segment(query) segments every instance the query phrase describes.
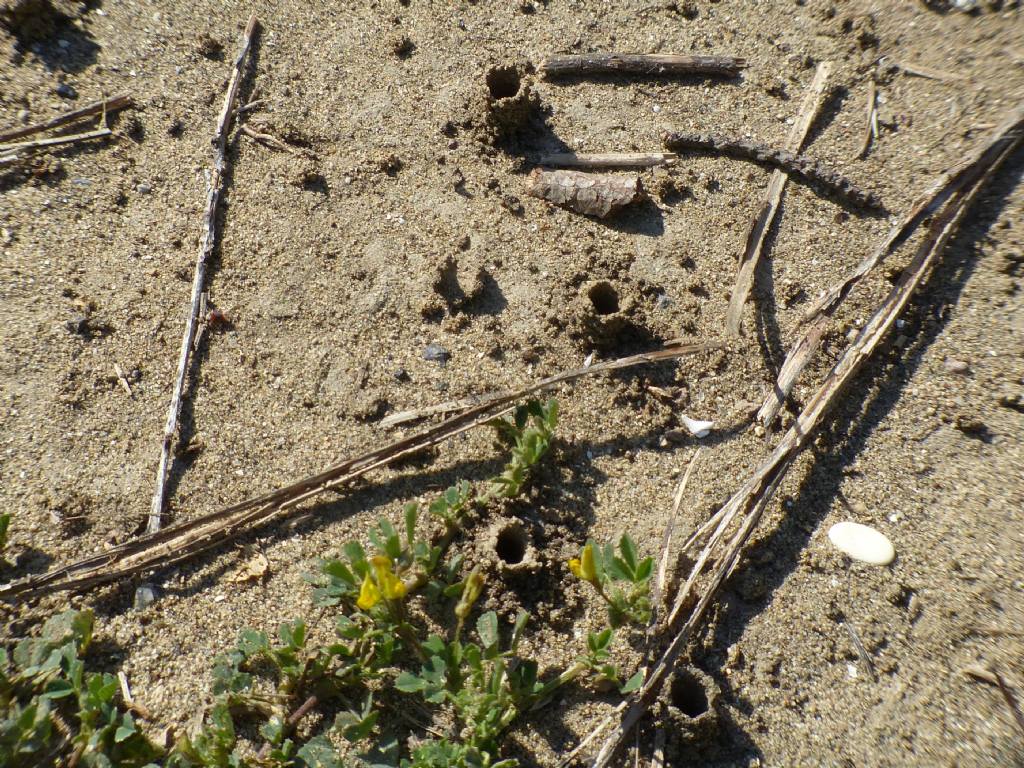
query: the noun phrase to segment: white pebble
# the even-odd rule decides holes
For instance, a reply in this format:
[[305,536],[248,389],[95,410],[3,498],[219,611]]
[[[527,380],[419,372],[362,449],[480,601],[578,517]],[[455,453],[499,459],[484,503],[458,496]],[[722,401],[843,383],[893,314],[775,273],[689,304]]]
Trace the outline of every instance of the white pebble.
[[707,421],[695,420],[690,418],[684,414],[680,414],[684,426],[693,436],[699,439],[707,436],[714,425],[714,421]]
[[845,521],[833,525],[828,532],[828,536],[833,545],[853,559],[876,565],[887,565],[895,559],[895,551],[892,543],[884,534],[870,527],[854,522]]

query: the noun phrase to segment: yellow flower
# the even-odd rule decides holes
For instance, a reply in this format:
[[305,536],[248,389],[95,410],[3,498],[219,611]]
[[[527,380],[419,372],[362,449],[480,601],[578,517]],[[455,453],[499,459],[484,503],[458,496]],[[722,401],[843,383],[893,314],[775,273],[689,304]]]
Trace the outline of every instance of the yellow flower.
[[385,555],[377,555],[370,559],[375,572],[377,585],[384,598],[390,600],[400,600],[407,594],[407,588],[403,581],[392,571],[392,560]]
[[580,559],[574,558],[570,559],[568,565],[573,575],[582,580],[593,583],[597,583],[597,575],[593,550],[593,546],[589,543],[583,547]]
[[381,593],[374,582],[369,573],[367,573],[362,583],[359,596],[357,600],[357,606],[363,610],[368,610],[378,603],[381,597]]

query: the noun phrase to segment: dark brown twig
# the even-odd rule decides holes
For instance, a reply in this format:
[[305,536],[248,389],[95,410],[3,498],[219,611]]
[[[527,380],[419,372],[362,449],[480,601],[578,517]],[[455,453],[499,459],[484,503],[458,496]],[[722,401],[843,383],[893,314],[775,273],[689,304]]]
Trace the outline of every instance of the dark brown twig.
[[669,133],[664,140],[666,148],[675,151],[696,150],[726,155],[774,167],[810,183],[823,187],[840,198],[859,206],[880,210],[884,210],[881,200],[874,193],[861,189],[846,177],[810,158],[781,149],[758,144],[750,141],[706,134]]
[[79,109],[58,116],[47,121],[43,121],[19,128],[12,128],[0,133],[0,143],[6,143],[22,137],[58,128],[91,116],[117,111],[131,105],[132,101],[130,96],[122,94],[90,104]]
[[590,54],[550,57],[541,63],[540,69],[547,77],[616,73],[649,76],[708,75],[735,76],[748,64],[742,57],[675,54],[640,54],[594,53]]
[[[731,335],[740,336],[742,311],[751,290],[756,269],[760,259],[768,232],[775,219],[788,178],[784,171],[776,169],[772,174],[766,193],[764,202],[749,229],[743,254],[740,258],[738,270],[727,313],[726,326]],[[832,67],[831,62],[821,62],[818,66],[797,118],[787,137],[785,150],[798,154],[803,147],[807,134],[821,107],[825,86]]]
[[222,192],[223,178],[227,168],[226,150],[233,108],[241,81],[243,65],[248,54],[257,25],[256,15],[251,15],[245,28],[240,49],[234,63],[231,77],[214,136],[215,158],[212,172],[207,180],[207,197],[203,219],[203,231],[195,266],[189,313],[182,341],[176,376],[161,445],[161,453],[146,533],[153,534],[160,530],[166,493],[166,482],[171,460],[171,452],[182,403],[182,395],[198,325],[200,305],[204,287],[207,262],[214,248],[216,239],[216,212]]
[[234,539],[274,520],[293,515],[297,506],[325,492],[339,488],[375,469],[386,466],[483,424],[512,408],[514,403],[533,394],[592,375],[605,374],[639,365],[675,359],[688,354],[723,348],[718,342],[674,347],[604,362],[560,373],[511,392],[494,397],[477,406],[417,433],[337,464],[315,475],[303,478],[284,487],[203,516],[139,537],[106,551],[44,573],[0,586],[0,599],[23,598],[69,590],[80,590],[168,567]]
[[[319,699],[317,695],[313,694],[308,697],[287,719],[285,723],[286,733],[295,728],[300,721],[319,703]],[[272,748],[271,742],[265,742],[261,747],[257,754],[256,759],[259,762],[267,758]]]

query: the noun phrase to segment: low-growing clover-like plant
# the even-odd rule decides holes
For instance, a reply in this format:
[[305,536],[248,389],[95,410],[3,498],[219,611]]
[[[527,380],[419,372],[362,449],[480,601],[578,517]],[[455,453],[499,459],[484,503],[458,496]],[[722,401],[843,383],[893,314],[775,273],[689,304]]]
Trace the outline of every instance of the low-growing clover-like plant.
[[[649,620],[651,558],[640,559],[630,538],[623,536],[618,551],[588,543],[569,567],[580,578],[592,584],[608,605],[609,626],[588,634],[586,648],[566,670],[541,674],[539,663],[520,652],[530,615],[522,611],[505,627],[493,610],[472,617],[486,586],[484,574],[448,550],[459,535],[493,504],[522,495],[537,464],[549,451],[559,413],[554,401],[521,405],[510,418],[491,422],[510,455],[501,473],[479,484],[460,481],[425,506],[406,504],[400,526],[383,519],[367,534],[368,543],[345,541],[338,557],[324,561],[314,581],[313,603],[336,614],[330,643],[313,643],[304,620],[282,623],[275,638],[251,628],[242,632],[235,647],[215,660],[212,691],[215,699],[199,728],[183,735],[165,756],[140,734],[129,714],[116,706],[117,681],[108,675],[84,675],[79,657],[91,635],[91,614],[62,615],[64,624],[44,627],[43,637],[15,650],[14,669],[5,654],[0,700],[9,710],[0,732],[0,765],[36,765],[35,759],[18,763],[19,756],[76,750],[82,766],[143,766],[149,761],[167,768],[511,768],[519,763],[502,752],[505,733],[519,717],[548,703],[563,685],[586,680],[599,689],[635,690],[644,680],[641,672],[626,680],[612,659],[615,628]],[[410,709],[402,697],[415,697],[450,728],[425,736],[420,719],[401,714]],[[53,713],[74,695],[78,706],[63,706],[62,717],[75,721],[75,728],[61,729]]]
[[135,768],[150,764],[162,752],[141,734],[132,716],[120,700],[120,686],[116,677],[108,673],[88,672],[83,657],[92,639],[93,617],[92,612],[69,610],[47,619],[38,637],[21,639],[10,653],[0,647],[0,764],[6,768],[35,768],[42,765],[57,764],[95,768]]

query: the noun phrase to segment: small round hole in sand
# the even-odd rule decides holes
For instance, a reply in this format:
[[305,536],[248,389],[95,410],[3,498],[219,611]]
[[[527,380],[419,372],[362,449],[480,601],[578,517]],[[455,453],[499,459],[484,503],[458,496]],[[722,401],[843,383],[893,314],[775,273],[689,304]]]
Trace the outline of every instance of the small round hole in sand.
[[695,718],[707,712],[709,707],[707,696],[702,684],[694,675],[684,671],[678,671],[671,682],[670,701],[673,706],[689,717]]
[[599,315],[606,315],[613,314],[619,310],[619,299],[617,291],[610,283],[602,281],[595,284],[588,290],[588,297],[591,302],[595,312]]
[[527,552],[528,544],[526,532],[518,526],[509,526],[499,532],[495,544],[495,551],[500,560],[509,565],[516,565],[522,562]]
[[487,85],[492,99],[500,99],[514,97],[520,90],[520,77],[514,66],[495,67],[488,71],[486,78]]

